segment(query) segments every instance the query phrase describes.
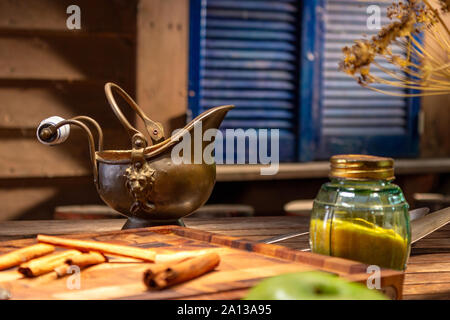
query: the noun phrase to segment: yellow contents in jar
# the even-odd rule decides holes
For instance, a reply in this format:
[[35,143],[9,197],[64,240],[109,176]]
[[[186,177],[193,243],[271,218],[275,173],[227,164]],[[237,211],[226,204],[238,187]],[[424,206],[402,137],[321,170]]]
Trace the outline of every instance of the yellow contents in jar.
[[318,219],[312,219],[310,223],[310,240],[312,252],[359,261],[371,265],[400,270],[404,270],[409,253],[408,244],[408,239],[391,229],[386,229],[360,218],[346,219],[335,219],[326,220]]

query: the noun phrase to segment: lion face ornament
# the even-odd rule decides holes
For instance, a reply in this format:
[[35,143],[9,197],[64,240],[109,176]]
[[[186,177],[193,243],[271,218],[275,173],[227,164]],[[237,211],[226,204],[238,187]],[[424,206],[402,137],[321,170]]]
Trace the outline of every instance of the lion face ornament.
[[126,178],[126,187],[128,191],[136,201],[131,205],[130,210],[131,213],[134,214],[141,210],[146,212],[151,213],[155,211],[155,205],[151,199],[151,194],[155,180],[154,175],[156,171],[154,170],[144,161],[143,163],[137,162],[132,166],[126,169],[124,175]]

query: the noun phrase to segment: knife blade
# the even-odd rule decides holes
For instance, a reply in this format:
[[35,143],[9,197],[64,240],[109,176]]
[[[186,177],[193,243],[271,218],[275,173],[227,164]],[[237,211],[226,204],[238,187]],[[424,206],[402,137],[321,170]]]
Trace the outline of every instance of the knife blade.
[[450,206],[441,210],[439,210],[424,216],[411,222],[411,242],[414,243],[435,231],[450,222]]
[[[292,232],[288,233],[256,241],[260,243],[271,244],[296,237],[308,235],[310,232]],[[425,207],[409,210],[410,220],[413,221],[423,219],[429,212],[429,208]],[[417,226],[423,223],[420,223],[414,227],[417,230],[420,228]],[[415,239],[413,231],[412,232],[412,239]],[[420,231],[422,234],[424,232],[421,228]],[[432,233],[435,229],[432,231],[426,234]],[[413,240],[412,243],[418,240]],[[430,220],[425,220],[428,221]]]

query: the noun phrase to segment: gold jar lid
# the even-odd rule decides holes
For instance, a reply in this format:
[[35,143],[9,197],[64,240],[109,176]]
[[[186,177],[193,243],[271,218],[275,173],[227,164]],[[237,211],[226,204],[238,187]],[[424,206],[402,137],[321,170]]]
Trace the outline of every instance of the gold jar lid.
[[331,169],[330,172],[330,177],[335,178],[343,178],[359,180],[394,180],[394,161],[392,158],[363,155],[348,154],[346,155],[336,155],[331,157],[330,162]]

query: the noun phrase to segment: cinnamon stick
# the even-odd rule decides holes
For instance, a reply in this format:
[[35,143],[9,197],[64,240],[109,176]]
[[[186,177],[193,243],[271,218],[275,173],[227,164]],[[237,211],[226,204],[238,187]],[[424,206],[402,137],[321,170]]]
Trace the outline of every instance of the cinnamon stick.
[[168,267],[165,265],[157,265],[153,266],[144,272],[144,284],[150,289],[163,289],[198,277],[214,269],[220,262],[220,256],[216,253],[209,253],[185,260]]
[[54,246],[46,244],[36,244],[13,251],[0,256],[0,270],[8,269],[19,265],[32,259],[40,257],[50,253],[54,251]]
[[149,262],[154,262],[156,256],[155,252],[148,249],[145,249],[128,246],[114,244],[96,241],[84,240],[72,239],[50,236],[42,235],[38,235],[36,239],[40,242],[73,249],[77,249],[83,251],[94,251],[138,259]]
[[76,255],[66,259],[65,264],[61,266],[54,269],[58,277],[62,277],[66,275],[68,270],[69,270],[70,266],[77,266],[81,269],[85,267],[102,263],[107,262],[107,258],[103,254],[96,252],[91,252],[87,253],[84,253],[80,255]]
[[57,267],[51,272],[43,275],[37,278],[33,284],[37,285],[61,278],[71,273],[69,271],[72,265],[75,265],[82,269],[86,267],[102,263],[107,262],[107,258],[103,254],[96,252],[90,252],[72,256],[66,259],[65,263]]
[[79,251],[75,250],[68,250],[66,251],[60,252],[39,258],[27,262],[20,265],[18,271],[27,277],[34,277],[51,272],[56,268],[64,264],[67,259],[73,257],[73,256],[83,254]]
[[92,251],[92,252],[81,254],[83,255],[79,255],[73,256],[71,257],[66,260],[66,264],[71,265],[76,265],[80,267],[83,267],[91,265],[99,264],[105,262],[109,261],[108,260],[102,253]]

